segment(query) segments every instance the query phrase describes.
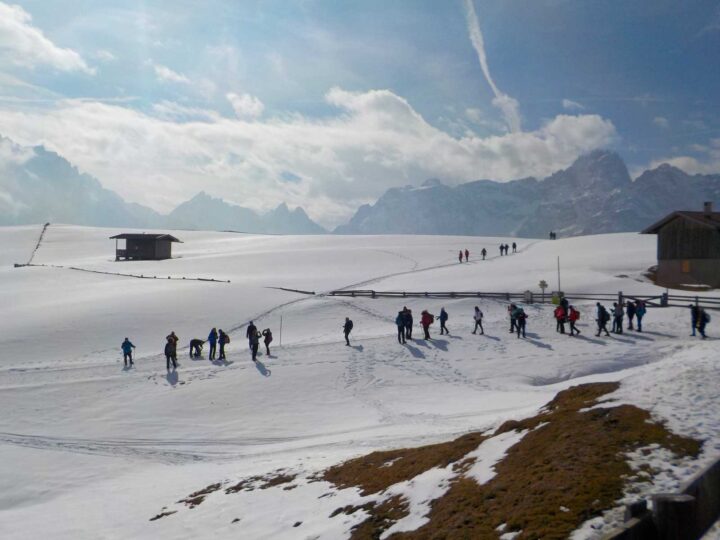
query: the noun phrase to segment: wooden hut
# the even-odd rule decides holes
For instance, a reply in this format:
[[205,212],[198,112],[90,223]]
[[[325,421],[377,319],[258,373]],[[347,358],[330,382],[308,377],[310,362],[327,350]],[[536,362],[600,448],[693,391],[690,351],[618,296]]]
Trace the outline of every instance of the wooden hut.
[[706,202],[703,211],[676,211],[641,232],[642,234],[658,234],[657,253],[658,253],[657,284],[670,287],[685,285],[705,285],[715,288],[720,288],[720,212],[713,212],[712,202]]
[[109,238],[116,240],[116,261],[121,259],[130,260],[160,260],[172,258],[172,242],[182,242],[172,235],[166,234],[124,233]]

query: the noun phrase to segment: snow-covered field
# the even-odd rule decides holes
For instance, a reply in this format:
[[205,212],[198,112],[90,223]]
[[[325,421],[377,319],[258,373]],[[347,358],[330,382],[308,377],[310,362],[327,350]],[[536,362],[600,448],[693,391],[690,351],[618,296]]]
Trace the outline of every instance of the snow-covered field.
[[[528,339],[509,335],[505,303],[482,301],[486,335],[471,335],[474,300],[409,300],[334,298],[320,294],[334,289],[519,291],[536,288],[541,278],[555,284],[556,257],[560,255],[565,292],[661,293],[660,289],[642,279],[641,273],[655,262],[655,237],[632,234],[603,235],[554,241],[519,240],[519,253],[499,258],[497,247],[504,239],[424,236],[347,237],[337,236],[297,237],[178,231],[173,260],[157,262],[114,262],[114,230],[52,225],[33,262],[165,278],[140,279],[49,267],[11,267],[29,259],[41,227],[0,228],[0,470],[0,537],[5,538],[146,538],[234,537],[251,538],[344,538],[358,516],[327,517],[344,503],[340,494],[332,500],[318,497],[328,490],[320,481],[295,490],[270,489],[216,498],[194,509],[149,522],[161,509],[212,483],[285,469],[307,475],[344,459],[374,450],[446,440],[467,431],[491,428],[508,419],[532,415],[560,390],[580,382],[622,380],[618,399],[647,408],[678,432],[707,440],[701,462],[675,464],[663,481],[668,489],[720,452],[717,341],[690,338],[687,309],[651,309],[645,319],[646,332],[594,338],[591,303],[580,303],[582,337],[573,338],[555,333],[550,306],[528,306]],[[393,318],[402,306],[438,313],[442,305],[449,311],[451,336],[431,340],[398,345]],[[230,333],[227,363],[188,358],[189,339],[204,339],[213,325]],[[416,490],[412,516],[399,526],[417,527],[428,504],[447,477],[440,470],[408,486],[398,486],[405,494]],[[273,355],[252,363],[244,335],[247,321],[274,331]],[[168,374],[162,353],[166,335],[173,329],[180,338],[179,370]],[[124,370],[119,347],[125,335],[136,345],[136,369]],[[490,445],[486,456],[478,449],[478,477],[490,475],[498,444]],[[343,345],[341,325],[347,315],[355,322],[350,348]],[[231,280],[227,283],[169,280],[167,276]],[[471,263],[457,264],[457,250],[468,248]],[[317,291],[317,296],[299,295],[270,287]],[[488,261],[476,260],[483,246],[490,252]]]

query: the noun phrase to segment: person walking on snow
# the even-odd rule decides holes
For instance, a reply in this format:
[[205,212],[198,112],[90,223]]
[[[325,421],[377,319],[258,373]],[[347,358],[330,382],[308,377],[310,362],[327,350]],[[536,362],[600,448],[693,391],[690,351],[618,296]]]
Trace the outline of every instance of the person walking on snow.
[[708,322],[710,322],[710,315],[702,308],[698,308],[698,314],[697,329],[703,339],[706,339],[705,329]]
[[248,343],[250,348],[252,348],[252,338],[256,333],[257,335],[257,327],[255,326],[253,321],[251,320],[246,331],[246,336],[248,339]]
[[405,331],[405,310],[398,312],[395,322],[397,327],[397,336],[399,344],[406,344]]
[[554,311],[554,316],[556,320],[556,332],[563,334],[565,334],[565,330],[566,312],[562,305],[558,305]]
[[459,263],[462,263],[463,261],[463,253],[461,249],[459,252],[458,259],[459,257]]
[[633,320],[636,314],[636,304],[631,300],[627,302],[626,308],[626,312],[628,319],[628,323],[627,330],[633,330]]
[[468,262],[469,258],[469,253],[468,249],[465,249],[464,253],[465,257],[465,262]]
[[166,357],[166,367],[167,371],[170,371],[170,365],[172,362],[173,369],[177,369],[176,350],[171,340],[168,339],[165,346],[164,353]]
[[424,331],[424,339],[429,340],[431,339],[429,332],[429,328],[431,324],[433,324],[434,320],[434,316],[427,311],[428,310],[423,310],[421,314],[421,325]]
[[226,360],[225,350],[225,346],[230,342],[229,336],[225,333],[224,333],[222,329],[218,329],[218,339],[220,346],[219,356],[219,360]]
[[606,308],[598,302],[596,304],[597,311],[596,314],[596,319],[598,330],[596,335],[598,338],[603,330],[606,336],[610,335],[607,329],[607,323],[609,320],[610,316]]
[[256,331],[249,337],[250,348],[252,356],[252,360],[255,362],[257,361],[257,357],[259,345],[259,341],[260,333]]
[[613,324],[612,331],[613,333],[622,334],[623,332],[622,324],[624,313],[622,305],[623,304],[613,303],[613,308],[612,312],[613,318]]
[[573,306],[569,306],[569,310],[568,319],[570,327],[570,334],[571,338],[574,334],[580,335],[581,332],[577,329],[576,324],[580,317],[580,313]]
[[514,315],[516,307],[516,305],[512,303],[508,306],[508,312],[510,319],[510,333],[514,333],[516,329],[516,320]]
[[640,300],[636,301],[635,313],[637,324],[637,331],[642,333],[642,321],[646,312],[646,307],[644,301]]
[[512,252],[515,253],[517,252],[517,246],[516,242],[513,242],[512,245]]
[[482,260],[485,260],[487,254],[487,250],[484,248],[481,250]]
[[688,306],[690,309],[691,319],[692,331],[691,336],[696,336],[696,330],[698,322],[699,307],[690,303]]
[[353,322],[348,318],[350,317],[346,317],[345,322],[343,326],[343,331],[346,343],[346,346],[350,346],[349,340],[349,336],[353,328]]
[[405,337],[407,340],[412,339],[412,334],[413,326],[414,322],[411,310],[406,307],[403,308],[404,313],[405,327]]
[[209,343],[209,355],[208,359],[212,361],[216,356],[216,346],[218,339],[218,333],[216,328],[212,328],[208,336],[207,342]]
[[446,323],[449,317],[444,307],[442,307],[441,310],[439,317],[440,322],[441,334],[442,335],[445,333],[449,335],[449,331],[447,328]]
[[269,358],[270,356],[270,351],[269,346],[270,344],[273,340],[273,336],[271,330],[268,328],[264,330],[263,329],[262,333],[264,344],[266,348],[266,353]]
[[516,307],[515,314],[517,333],[517,338],[520,338],[521,332],[524,339],[526,337],[526,333],[525,333],[527,316],[524,311],[524,309],[520,307]]
[[121,345],[122,353],[123,351],[124,366],[128,368],[128,360],[130,367],[134,365],[132,357],[132,350],[136,347],[129,340],[126,336]]
[[480,330],[480,335],[484,334],[484,330],[482,325],[483,313],[478,306],[475,306],[474,311],[474,316],[473,316],[475,323],[474,331],[471,333],[476,334],[478,327]]
[[500,247],[500,256],[503,256],[504,254],[504,244],[501,244]]
[[[174,331],[170,331],[172,332],[166,337],[167,342],[166,351],[167,356],[168,347],[169,345],[169,350],[171,354],[171,358],[173,362],[174,367],[177,368],[177,345],[179,338],[175,335]],[[169,368],[169,362],[168,364],[168,370]]]

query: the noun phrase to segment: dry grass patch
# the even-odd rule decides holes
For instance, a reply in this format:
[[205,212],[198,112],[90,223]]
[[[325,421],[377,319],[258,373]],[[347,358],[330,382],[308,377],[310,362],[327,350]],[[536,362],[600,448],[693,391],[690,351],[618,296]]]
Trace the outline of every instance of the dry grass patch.
[[[530,430],[521,441],[509,449],[505,458],[495,466],[496,476],[483,485],[461,474],[470,463],[461,459],[488,437],[481,434],[470,434],[448,443],[419,448],[375,453],[329,469],[324,478],[341,487],[358,486],[366,494],[376,493],[398,482],[409,479],[432,468],[459,462],[459,475],[444,495],[433,502],[427,524],[415,531],[391,535],[392,539],[490,539],[499,537],[496,527],[505,524],[504,532],[521,531],[516,540],[541,539],[564,539],[583,522],[614,506],[632,472],[626,460],[626,453],[653,444],[669,449],[679,456],[696,456],[700,449],[700,442],[672,434],[661,424],[653,422],[648,412],[633,406],[601,407],[583,411],[597,403],[598,398],[617,389],[619,383],[597,383],[577,386],[559,393],[539,415],[525,420],[505,422],[494,435],[514,430]],[[353,539],[378,538],[390,525],[380,518],[377,507],[364,507],[372,516],[353,531]]]

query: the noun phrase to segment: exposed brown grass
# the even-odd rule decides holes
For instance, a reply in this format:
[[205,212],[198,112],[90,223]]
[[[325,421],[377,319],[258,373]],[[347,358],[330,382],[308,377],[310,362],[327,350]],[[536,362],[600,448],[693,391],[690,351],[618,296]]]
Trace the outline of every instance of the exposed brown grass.
[[208,494],[212,493],[221,489],[221,483],[217,483],[208,486],[201,490],[194,492],[184,499],[177,502],[180,503],[185,503],[191,509],[201,504],[205,499]]
[[[682,456],[696,456],[700,448],[700,442],[672,434],[662,425],[652,421],[648,412],[630,405],[581,411],[595,404],[598,398],[617,389],[618,383],[600,383],[577,386],[562,392],[537,416],[521,421],[506,422],[494,434],[517,430],[531,430],[519,443],[510,448],[505,458],[495,466],[496,476],[484,485],[459,475],[444,496],[433,502],[427,524],[415,531],[392,535],[393,539],[484,539],[498,538],[497,526],[506,524],[505,531],[522,531],[518,539],[564,539],[584,521],[612,507],[622,495],[625,479],[633,474],[625,459],[625,453],[651,444],[658,444]],[[342,487],[357,486],[366,494],[379,492],[393,484],[413,477],[431,468],[457,462],[487,437],[481,434],[470,434],[448,443],[419,448],[374,453],[329,469],[324,478]],[[387,528],[393,513],[367,504],[364,508],[372,516],[353,531],[353,539],[377,538]]]
[[265,489],[292,482],[298,476],[294,474],[286,474],[278,471],[277,473],[264,476],[253,476],[242,480],[236,484],[225,489],[226,494],[236,493],[240,491],[252,491],[256,489]]

